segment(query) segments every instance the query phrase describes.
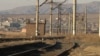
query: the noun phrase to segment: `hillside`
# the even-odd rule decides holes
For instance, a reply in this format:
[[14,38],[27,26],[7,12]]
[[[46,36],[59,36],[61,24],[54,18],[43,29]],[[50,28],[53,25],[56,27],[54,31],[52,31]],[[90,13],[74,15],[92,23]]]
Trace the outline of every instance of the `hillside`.
[[[25,6],[19,7],[9,10],[0,11],[0,14],[35,14],[35,6],[31,5],[32,6]],[[100,2],[96,1],[89,3],[87,3],[87,9],[88,13],[98,13],[98,9],[100,5]],[[44,4],[41,8],[40,6],[40,14],[45,14],[49,13],[50,9],[48,8],[50,7],[47,3],[45,6]],[[72,8],[72,4],[66,4],[62,6],[63,10],[62,8],[62,13],[66,13],[72,10],[73,9],[68,9],[71,8]],[[85,4],[78,4],[77,7],[77,12],[79,13],[84,12],[84,10]],[[53,11],[53,13],[57,13],[57,9]]]

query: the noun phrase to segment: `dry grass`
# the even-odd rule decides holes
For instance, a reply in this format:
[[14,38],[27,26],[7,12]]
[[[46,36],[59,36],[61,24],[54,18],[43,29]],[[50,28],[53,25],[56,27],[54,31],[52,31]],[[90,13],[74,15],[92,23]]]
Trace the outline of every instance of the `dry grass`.
[[74,37],[72,34],[68,34],[67,33],[66,38],[77,40],[79,40],[83,42],[99,42],[100,40],[100,38],[98,34],[76,34]]
[[0,32],[0,34],[3,34],[5,38],[6,37],[12,38],[15,37],[25,37],[26,35],[26,33],[18,32]]
[[76,36],[68,35],[66,36],[69,37],[70,37],[76,41],[82,42],[80,46],[80,47],[77,48],[71,52],[69,56],[96,56],[96,55],[100,56],[100,38],[98,34],[77,34]]

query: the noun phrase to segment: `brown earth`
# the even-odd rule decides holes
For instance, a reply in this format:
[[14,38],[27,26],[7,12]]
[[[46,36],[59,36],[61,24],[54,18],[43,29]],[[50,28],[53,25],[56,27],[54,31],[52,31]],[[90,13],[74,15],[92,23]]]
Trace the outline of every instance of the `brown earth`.
[[82,34],[84,35],[77,34],[74,38],[72,35],[72,39],[79,44],[79,47],[71,51],[69,56],[100,56],[100,36],[99,38],[98,34],[86,34],[88,35]]

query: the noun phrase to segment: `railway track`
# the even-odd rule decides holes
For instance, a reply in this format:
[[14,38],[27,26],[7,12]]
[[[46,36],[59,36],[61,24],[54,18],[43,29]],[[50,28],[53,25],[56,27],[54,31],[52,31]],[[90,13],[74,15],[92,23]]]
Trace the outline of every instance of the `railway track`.
[[[65,41],[61,40],[63,41],[46,40],[44,42],[37,44],[39,43],[33,44],[23,45],[23,48],[22,46],[16,47],[12,48],[14,47],[4,49],[0,49],[1,51],[0,52],[0,56],[2,55],[3,56],[61,56],[68,55],[66,54],[70,52],[68,51],[71,51],[74,47],[75,46],[77,45],[73,42]],[[45,43],[45,44],[44,45],[44,43]],[[38,48],[37,49],[37,47],[38,47]],[[13,50],[12,51],[12,49],[13,49]],[[15,50],[14,51],[14,49],[15,49]],[[3,51],[3,52],[2,53],[2,51]]]
[[33,43],[25,45],[16,46],[5,48],[1,48],[0,51],[0,56],[21,56],[19,55],[24,56],[23,54],[28,54],[26,53],[34,52],[32,53],[38,52],[38,53],[44,49],[52,46],[56,44],[56,42],[54,41],[47,42],[43,41],[45,42],[39,42],[35,43],[31,44]]
[[21,41],[34,40],[43,40],[41,39],[48,40],[53,40],[60,39],[64,39],[66,37],[64,36],[42,36],[38,37],[33,37],[29,38],[31,37],[27,38],[0,38],[0,43],[4,42],[8,42],[17,41]]
[[56,56],[68,56],[71,52],[72,51],[77,48],[79,47],[78,43],[75,43],[74,46],[67,50],[63,52]]
[[[49,51],[46,52],[47,52],[41,55],[41,56],[68,56],[70,53],[71,50],[73,50],[75,48],[75,43],[66,43],[66,44],[62,44],[63,47],[60,47],[59,44],[53,47],[49,48]],[[66,45],[66,44],[68,44]],[[51,49],[51,48],[53,48]],[[53,49],[53,50],[52,50]]]
[[[52,42],[51,45],[50,42],[49,43],[50,45],[47,45],[39,48],[29,49],[29,50],[25,50],[25,51],[17,52],[17,53],[14,53],[7,56],[27,56],[27,55],[30,55],[31,53],[34,53],[32,55],[35,55],[36,56],[39,55],[39,53],[42,53],[45,52],[47,48],[49,48],[55,46],[56,45],[56,42]],[[38,53],[38,54],[37,53]]]
[[[69,48],[67,49],[61,47],[61,43],[59,42],[55,42],[57,43],[49,46],[47,46],[40,48],[27,50],[21,52],[15,53],[8,55],[9,56],[63,56],[74,48],[75,48],[74,42],[73,44],[71,44],[70,43],[68,44],[67,42],[68,46],[70,44],[70,46],[66,48]],[[66,47],[66,46],[65,45],[65,47]]]

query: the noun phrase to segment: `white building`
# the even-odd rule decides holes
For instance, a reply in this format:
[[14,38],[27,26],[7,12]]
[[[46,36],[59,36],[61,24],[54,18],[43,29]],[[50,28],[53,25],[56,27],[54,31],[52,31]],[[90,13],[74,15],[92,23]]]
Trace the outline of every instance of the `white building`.
[[2,21],[2,26],[10,26],[10,22],[8,21],[4,21],[3,23]]

